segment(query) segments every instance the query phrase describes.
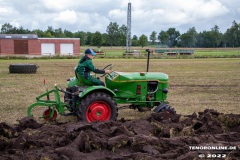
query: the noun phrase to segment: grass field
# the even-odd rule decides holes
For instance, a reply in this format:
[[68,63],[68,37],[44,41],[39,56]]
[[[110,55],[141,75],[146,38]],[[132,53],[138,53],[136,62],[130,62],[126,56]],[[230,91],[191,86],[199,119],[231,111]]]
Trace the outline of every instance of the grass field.
[[[214,59],[208,58],[210,59],[150,59],[150,71],[163,72],[169,75],[169,89],[168,100],[172,106],[176,109],[177,113],[182,114],[190,114],[194,112],[202,111],[207,108],[215,109],[221,112],[228,113],[233,113],[240,114],[240,58],[220,58]],[[78,64],[78,59],[40,59],[32,60],[0,60],[0,122],[16,123],[16,120],[26,116],[29,105],[35,101],[35,97],[45,92],[43,81],[45,78],[50,90],[55,84],[57,84],[64,88],[66,87],[66,78],[74,76],[74,67]],[[101,68],[110,63],[114,65],[113,70],[128,72],[138,72],[146,70],[146,59],[97,59],[93,60],[96,67]],[[8,66],[14,63],[36,63],[39,67],[36,74],[9,74]],[[129,109],[119,111],[119,118],[133,119],[148,115],[150,113],[140,113],[135,110],[127,110]],[[75,121],[75,118],[59,116],[58,121]]]
[[[142,47],[133,47],[130,49],[140,51],[142,55],[146,53],[145,49],[146,50],[148,48],[153,50],[157,49],[161,49],[166,50],[164,49],[177,50],[193,50],[194,52],[195,53],[191,56],[178,56],[176,57],[193,58],[206,58],[217,57],[224,58],[226,57],[231,58],[240,57],[240,48],[160,48],[148,46],[146,47],[140,48]],[[101,47],[101,50],[106,53],[105,57],[122,57],[126,50],[126,47]],[[162,58],[174,58],[177,56],[167,56],[156,53],[155,53],[153,57]],[[98,50],[96,47],[86,46],[82,46],[81,48],[81,52],[83,52],[88,48],[92,48]]]
[[[84,54],[84,52],[87,48],[91,48],[95,50],[96,51],[101,51],[105,54],[96,55],[96,59],[109,58],[115,58],[113,59],[120,58],[137,58],[144,59],[148,56],[147,55],[146,49],[150,49],[154,52],[150,54],[151,58],[158,59],[182,59],[203,58],[240,58],[240,48],[159,48],[151,47],[151,46],[140,48],[142,47],[132,47],[131,50],[136,50],[136,52],[141,54],[130,55],[126,55],[125,53],[126,51],[126,47],[101,47],[100,49],[96,47],[90,46],[81,46],[80,51],[80,56]],[[36,55],[22,54],[0,55],[0,60],[3,59],[44,59],[42,58],[49,59],[47,58],[56,59],[74,59],[79,58],[79,55],[75,56],[70,55],[61,56],[60,53],[57,53],[53,56],[46,56]],[[156,54],[155,49],[160,50],[193,50],[194,54],[188,55],[167,55],[167,53],[157,53]]]

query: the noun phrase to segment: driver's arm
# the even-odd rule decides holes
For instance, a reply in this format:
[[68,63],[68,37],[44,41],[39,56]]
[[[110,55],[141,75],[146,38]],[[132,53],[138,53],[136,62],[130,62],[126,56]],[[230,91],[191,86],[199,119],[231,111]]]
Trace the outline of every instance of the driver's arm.
[[87,66],[91,71],[95,73],[102,74],[106,73],[105,70],[103,70],[95,68],[91,60],[89,60],[89,64],[88,62]]

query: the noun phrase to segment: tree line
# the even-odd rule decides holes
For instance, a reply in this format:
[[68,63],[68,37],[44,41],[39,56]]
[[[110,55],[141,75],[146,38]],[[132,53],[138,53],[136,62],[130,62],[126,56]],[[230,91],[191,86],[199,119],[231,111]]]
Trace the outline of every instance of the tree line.
[[[225,33],[221,33],[218,26],[216,25],[208,31],[197,32],[195,27],[189,28],[186,33],[181,34],[176,28],[170,28],[165,31],[161,30],[158,34],[156,31],[152,31],[151,35],[149,37],[149,41],[147,36],[143,34],[139,37],[134,34],[131,40],[133,46],[139,46],[143,47],[149,45],[156,45],[164,47],[187,47],[192,48],[196,47],[200,48],[225,47],[240,47],[240,23],[233,21],[231,27],[227,29]],[[115,22],[109,22],[111,23],[107,26],[106,33],[100,33],[98,30],[94,33],[81,31],[73,32],[61,28],[55,29],[51,26],[48,26],[47,30],[43,31],[39,29],[32,30],[24,29],[22,26],[18,28],[6,23],[1,26],[1,34],[36,34],[40,37],[53,38],[80,38],[81,45],[91,45],[100,47],[103,46],[125,46],[126,44],[127,26],[124,25],[120,26]]]

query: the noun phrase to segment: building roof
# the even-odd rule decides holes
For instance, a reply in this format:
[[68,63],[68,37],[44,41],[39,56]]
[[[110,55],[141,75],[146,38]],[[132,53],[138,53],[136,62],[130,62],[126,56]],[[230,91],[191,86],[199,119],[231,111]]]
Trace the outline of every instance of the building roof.
[[38,37],[38,35],[36,34],[0,34],[0,39],[37,39]]

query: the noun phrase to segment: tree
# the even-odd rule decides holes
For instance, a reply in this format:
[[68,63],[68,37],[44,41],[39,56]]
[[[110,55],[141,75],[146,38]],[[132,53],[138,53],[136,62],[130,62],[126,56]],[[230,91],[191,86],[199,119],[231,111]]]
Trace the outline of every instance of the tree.
[[178,40],[178,39],[180,35],[179,31],[178,31],[174,28],[169,28],[167,31],[167,32],[169,36],[169,44],[168,42],[169,47],[172,47],[177,46]]
[[36,29],[38,30],[34,30],[31,32],[38,35],[38,37],[44,37],[44,32],[42,30]]
[[155,43],[157,39],[156,34],[157,36],[157,32],[153,31],[150,36],[150,41],[151,39],[152,44],[156,44]]
[[190,47],[191,45],[192,38],[190,34],[189,33],[185,33],[181,35],[180,38],[180,46],[183,47]]
[[85,43],[86,45],[90,45],[91,43],[92,33],[91,32],[87,32],[86,34],[86,38]]
[[16,33],[19,34],[28,34],[32,32],[27,29],[24,29],[21,25],[20,27],[16,29]]
[[223,37],[221,33],[220,34],[218,26],[214,25],[216,26],[210,30],[212,31],[206,31],[200,32],[197,36],[196,48],[197,47],[202,47],[209,48],[218,47],[222,44],[223,44],[224,39],[223,41],[222,37]]
[[227,46],[230,47],[240,47],[240,24],[239,24],[235,21],[233,21],[231,28],[227,29],[227,30],[224,35],[224,38]]
[[200,32],[198,36],[198,40],[197,45],[198,43],[197,47],[204,47],[209,48],[214,46],[213,43],[214,45],[213,41],[213,37],[211,31],[202,31],[204,32]]
[[43,37],[54,38],[54,36],[50,33],[52,32],[47,31],[45,32],[44,33]]
[[61,38],[64,37],[64,33],[63,33],[61,28],[57,29],[55,29],[55,37]]
[[158,39],[162,45],[167,45],[169,38],[169,36],[167,32],[163,31],[161,31],[158,36]]
[[98,32],[95,32],[92,36],[91,41],[91,45],[96,46],[99,48],[102,46],[103,41],[101,33],[97,31]]
[[196,46],[197,38],[198,33],[197,32],[195,28],[196,27],[191,27],[193,28],[189,28],[189,31],[188,29],[187,34],[191,35],[190,36],[190,42],[188,43],[189,45],[189,47],[195,47]]
[[213,47],[218,47],[220,44],[222,40],[222,35],[219,30],[219,28],[216,24],[211,30],[211,34],[213,35],[211,35],[213,38]]
[[4,34],[15,34],[16,32],[16,27],[14,27],[10,24],[8,23],[6,23],[2,25],[1,29],[1,33]]
[[80,41],[81,45],[85,45],[86,43],[86,33],[82,31],[77,31],[79,32],[75,32],[73,36],[75,38],[80,38]]
[[73,38],[73,33],[72,32],[65,29],[64,32],[64,36],[68,38]]
[[146,37],[143,33],[139,38],[139,45],[143,48],[145,46],[147,46],[148,42],[147,35]]
[[110,44],[108,40],[109,38],[108,39],[108,34],[107,33],[103,33],[102,36],[103,42],[103,46],[109,46]]
[[55,37],[55,33],[53,27],[52,26],[48,26],[48,29],[46,31],[46,35],[48,35],[50,37]]
[[132,46],[139,46],[139,44],[138,37],[135,35],[133,35],[132,42]]
[[197,32],[195,28],[196,27],[191,27],[193,28],[189,28],[189,31],[188,29],[187,33],[182,34],[179,39],[180,39],[180,46],[183,47],[191,47],[189,48],[194,47],[196,46],[197,38],[198,33]]
[[[228,47],[240,47],[240,24],[233,20],[231,27],[227,29],[227,31],[223,34],[219,31],[219,27],[216,25],[209,31],[205,31],[198,33],[195,28],[196,27],[189,28],[187,32],[180,35],[179,31],[174,28],[170,28],[166,31],[161,31],[157,36],[157,32],[153,31],[149,37],[153,45],[157,40],[163,45],[167,45],[170,47],[180,46],[181,47],[219,47],[223,46]],[[31,31],[27,29],[25,29],[21,26],[17,28],[13,26],[9,23],[4,23],[1,27],[0,33],[5,34],[36,34],[40,37],[48,37],[52,38],[57,37],[61,38],[65,37],[74,38],[80,38],[81,45],[87,45],[96,44],[96,40],[92,39],[96,37],[95,33],[88,32],[78,31],[74,33],[65,29],[63,32],[62,28],[55,29],[51,26],[48,26],[47,30],[44,31],[37,29]],[[115,22],[111,22],[107,28],[107,33],[100,33],[102,38],[102,43],[99,45],[108,46],[122,46],[126,44],[126,40],[127,28],[125,25],[120,26]],[[148,45],[148,38],[144,37],[146,35],[141,35],[141,39],[134,35],[131,41],[133,46],[140,46],[144,47],[144,46]]]
[[119,34],[118,30],[119,32],[119,27],[117,23],[115,21],[114,23],[110,22],[109,26],[107,26],[107,30],[106,30],[108,34],[108,38],[109,38],[108,40],[111,45],[112,46],[116,46],[118,43]]
[[125,25],[121,25],[123,26],[119,27],[119,32],[118,30],[119,34],[119,39],[118,40],[119,44],[117,44],[122,46],[126,45],[126,41],[127,31],[127,27]]
[[134,34],[132,40],[138,40],[138,37],[135,35]]

